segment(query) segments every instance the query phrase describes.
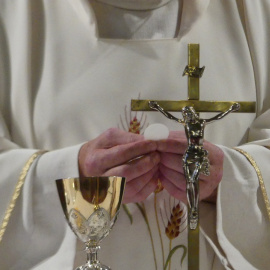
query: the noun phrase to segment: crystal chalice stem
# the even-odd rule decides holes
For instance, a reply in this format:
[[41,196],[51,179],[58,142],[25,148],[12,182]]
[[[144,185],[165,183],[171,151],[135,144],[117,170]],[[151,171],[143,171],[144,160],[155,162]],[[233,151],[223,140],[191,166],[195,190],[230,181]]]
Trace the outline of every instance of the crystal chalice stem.
[[100,249],[100,246],[98,245],[93,245],[89,244],[91,245],[86,245],[86,250],[85,248],[87,255],[87,264],[93,266],[101,266],[99,261],[98,258],[97,254],[99,249]]

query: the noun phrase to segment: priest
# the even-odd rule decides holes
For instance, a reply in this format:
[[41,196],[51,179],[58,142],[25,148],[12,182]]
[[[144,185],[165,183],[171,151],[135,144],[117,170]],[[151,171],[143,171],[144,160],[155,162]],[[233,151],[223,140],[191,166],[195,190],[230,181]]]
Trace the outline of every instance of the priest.
[[[0,0],[0,145],[1,149],[0,212],[1,219],[0,240],[0,269],[62,269],[69,270],[85,262],[83,248],[64,220],[56,189],[55,179],[67,177],[98,175],[114,175],[125,176],[127,180],[123,209],[115,226],[108,237],[102,242],[101,261],[115,269],[187,269],[187,229],[186,188],[181,162],[187,146],[184,130],[175,123],[154,112],[135,113],[130,111],[130,100],[138,97],[155,100],[187,100],[186,80],[180,76],[187,62],[187,43],[199,43],[201,47],[201,63],[207,67],[201,82],[201,99],[208,100],[256,101],[256,113],[232,114],[206,128],[204,148],[209,152],[210,176],[200,175],[200,269],[266,269],[270,264],[269,198],[270,120],[269,74],[270,52],[267,45],[270,41],[269,21],[270,1],[236,0],[217,1],[211,0],[43,0]],[[158,122],[164,123],[171,129],[168,140],[150,141],[143,137],[146,126]],[[211,114],[202,114],[202,119],[211,118]]]

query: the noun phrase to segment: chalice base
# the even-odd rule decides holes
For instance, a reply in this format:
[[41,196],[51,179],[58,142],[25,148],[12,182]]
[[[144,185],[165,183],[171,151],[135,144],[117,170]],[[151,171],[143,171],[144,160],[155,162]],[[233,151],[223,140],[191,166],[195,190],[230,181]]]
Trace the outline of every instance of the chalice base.
[[99,263],[89,264],[88,263],[82,266],[77,267],[75,270],[111,270],[111,268],[102,264]]

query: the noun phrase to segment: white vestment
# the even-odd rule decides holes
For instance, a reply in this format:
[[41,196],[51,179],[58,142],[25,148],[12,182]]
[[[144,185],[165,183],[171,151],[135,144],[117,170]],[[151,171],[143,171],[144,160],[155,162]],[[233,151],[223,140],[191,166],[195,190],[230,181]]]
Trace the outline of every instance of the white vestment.
[[[249,0],[245,1],[184,0],[181,15],[181,26],[176,38],[140,40],[112,39],[99,38],[95,16],[90,4],[83,0],[0,0],[0,104],[1,108],[0,143],[1,150],[0,213],[2,220],[7,209],[22,168],[31,155],[39,149],[49,150],[36,160],[31,167],[0,246],[0,269],[17,270],[73,269],[76,245],[76,238],[66,224],[59,201],[54,179],[78,176],[78,151],[83,143],[94,138],[110,127],[128,130],[131,121],[136,116],[143,130],[148,124],[160,122],[165,124],[172,130],[178,130],[183,128],[156,112],[135,113],[130,111],[130,100],[138,98],[160,100],[187,100],[187,79],[181,75],[187,63],[187,43],[199,43],[201,47],[201,64],[207,67],[201,82],[200,100],[237,101],[256,101],[256,113],[232,114],[221,120],[206,127],[205,139],[219,145],[225,153],[224,174],[218,189],[217,205],[201,203],[201,244],[200,251],[201,269],[267,269],[270,264],[270,238],[267,196],[263,195],[256,170],[245,156],[232,148],[237,146],[253,157],[261,173],[266,193],[270,194],[270,150],[270,94],[269,90],[270,38],[269,22],[270,2]],[[170,242],[165,233],[173,206],[177,212],[179,202],[172,198],[164,190],[150,196],[143,202],[149,222],[149,228],[136,204],[127,204],[133,219],[132,225],[126,212],[122,210],[115,226],[110,234],[101,244],[100,260],[114,269],[162,269],[170,250]],[[179,236],[171,241],[171,248],[182,245],[187,246],[187,230],[183,215]],[[179,248],[172,257],[171,269],[187,269],[187,255],[181,265],[183,249]],[[214,115],[201,113],[201,117],[208,118]],[[150,231],[154,240],[151,244]],[[158,226],[162,236],[161,244]],[[181,117],[180,113],[174,115]]]

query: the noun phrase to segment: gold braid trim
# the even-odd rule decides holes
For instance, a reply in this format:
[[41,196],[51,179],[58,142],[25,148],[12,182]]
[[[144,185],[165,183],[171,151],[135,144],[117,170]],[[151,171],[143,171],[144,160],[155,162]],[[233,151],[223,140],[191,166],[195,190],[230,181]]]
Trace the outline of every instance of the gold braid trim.
[[20,174],[19,179],[16,185],[10,202],[9,205],[6,210],[0,229],[0,244],[2,240],[2,239],[8,225],[11,215],[16,203],[19,196],[21,192],[22,187],[24,183],[28,172],[33,162],[41,155],[47,151],[42,150],[33,154],[26,163],[23,168]]
[[235,148],[233,149],[239,152],[245,156],[250,163],[254,168],[257,174],[259,181],[259,182],[263,197],[266,207],[267,213],[270,221],[270,204],[266,189],[265,187],[263,178],[260,170],[257,164],[251,155],[243,150],[238,148]]

